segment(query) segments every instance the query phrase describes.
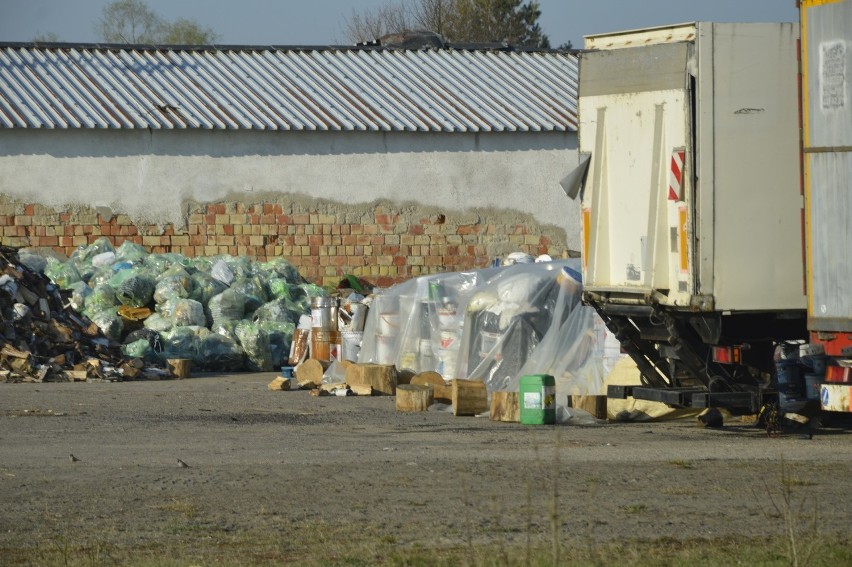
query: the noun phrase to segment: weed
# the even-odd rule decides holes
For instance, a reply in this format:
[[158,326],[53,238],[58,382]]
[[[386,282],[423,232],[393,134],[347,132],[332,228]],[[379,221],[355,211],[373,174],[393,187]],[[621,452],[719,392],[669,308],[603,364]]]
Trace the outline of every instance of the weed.
[[693,463],[689,461],[683,460],[673,460],[668,463],[679,468],[684,469],[693,469],[695,468]]
[[647,509],[647,505],[643,504],[635,504],[629,505],[624,507],[624,511],[629,514],[637,514],[645,512]]
[[764,507],[761,498],[756,499],[765,518],[781,520],[786,557],[792,567],[808,564],[814,553],[818,537],[817,529],[818,521],[818,503],[815,496],[806,494],[802,495],[796,494],[794,489],[814,485],[808,481],[804,481],[793,475],[789,467],[782,458],[780,462],[780,472],[779,487],[773,488],[764,480],[765,495],[772,507]]

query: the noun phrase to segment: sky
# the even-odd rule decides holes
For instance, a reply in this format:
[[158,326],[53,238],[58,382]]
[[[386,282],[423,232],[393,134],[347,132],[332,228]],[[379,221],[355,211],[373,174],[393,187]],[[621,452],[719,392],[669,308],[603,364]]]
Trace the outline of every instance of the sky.
[[[345,33],[346,23],[353,13],[371,10],[398,0],[146,0],[146,5],[168,21],[187,18],[214,30],[219,36],[219,45],[344,45],[350,43]],[[737,22],[794,22],[799,20],[794,0],[538,0],[542,14],[539,23],[554,47],[571,40],[575,48],[581,48],[583,35],[694,21]],[[110,0],[0,0],[0,42],[26,42],[49,33],[57,36],[59,41],[90,43],[99,41],[93,26]]]

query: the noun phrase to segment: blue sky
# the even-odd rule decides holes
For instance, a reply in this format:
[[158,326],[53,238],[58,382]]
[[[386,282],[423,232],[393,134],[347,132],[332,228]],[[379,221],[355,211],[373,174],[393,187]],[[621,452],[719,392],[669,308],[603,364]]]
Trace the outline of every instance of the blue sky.
[[[146,0],[147,5],[166,19],[189,18],[216,30],[222,44],[263,45],[313,45],[346,44],[345,23],[354,11],[361,11],[387,4],[388,0]],[[570,40],[577,47],[581,47],[583,35],[690,21],[747,22],[798,21],[795,0],[539,0],[542,13],[540,23],[554,46]],[[95,42],[94,24],[110,0],[0,0],[0,42],[31,41],[34,37],[48,33],[56,34],[62,42]]]

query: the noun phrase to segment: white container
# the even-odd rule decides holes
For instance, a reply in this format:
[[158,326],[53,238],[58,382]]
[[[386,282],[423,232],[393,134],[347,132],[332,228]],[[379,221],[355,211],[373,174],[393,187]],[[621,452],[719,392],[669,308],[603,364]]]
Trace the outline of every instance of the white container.
[[446,380],[456,378],[455,374],[458,354],[457,350],[439,349],[438,354],[438,361],[436,371]]
[[391,336],[380,334],[376,334],[376,356],[377,364],[394,364],[396,351],[396,336]]
[[342,356],[343,360],[357,362],[363,337],[363,332],[359,331],[344,331],[341,333],[342,337]]
[[382,313],[380,312],[378,316],[378,334],[388,336],[395,336],[399,333],[400,323],[400,316],[399,312],[394,312]]

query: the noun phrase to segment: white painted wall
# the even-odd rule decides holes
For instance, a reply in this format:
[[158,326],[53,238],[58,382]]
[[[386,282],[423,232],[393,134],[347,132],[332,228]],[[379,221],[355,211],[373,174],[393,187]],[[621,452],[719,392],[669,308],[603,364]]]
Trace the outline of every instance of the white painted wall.
[[579,250],[579,211],[577,203],[567,198],[557,182],[577,164],[577,134],[557,133],[447,134],[436,133],[189,131],[0,130],[0,193],[27,202],[61,208],[75,204],[107,207],[148,223],[182,223],[181,206],[182,201],[212,202],[244,198],[248,201],[292,194],[353,204],[385,199],[400,203],[411,202],[456,211],[475,209],[513,210],[533,215],[539,223],[564,228],[569,248]]

